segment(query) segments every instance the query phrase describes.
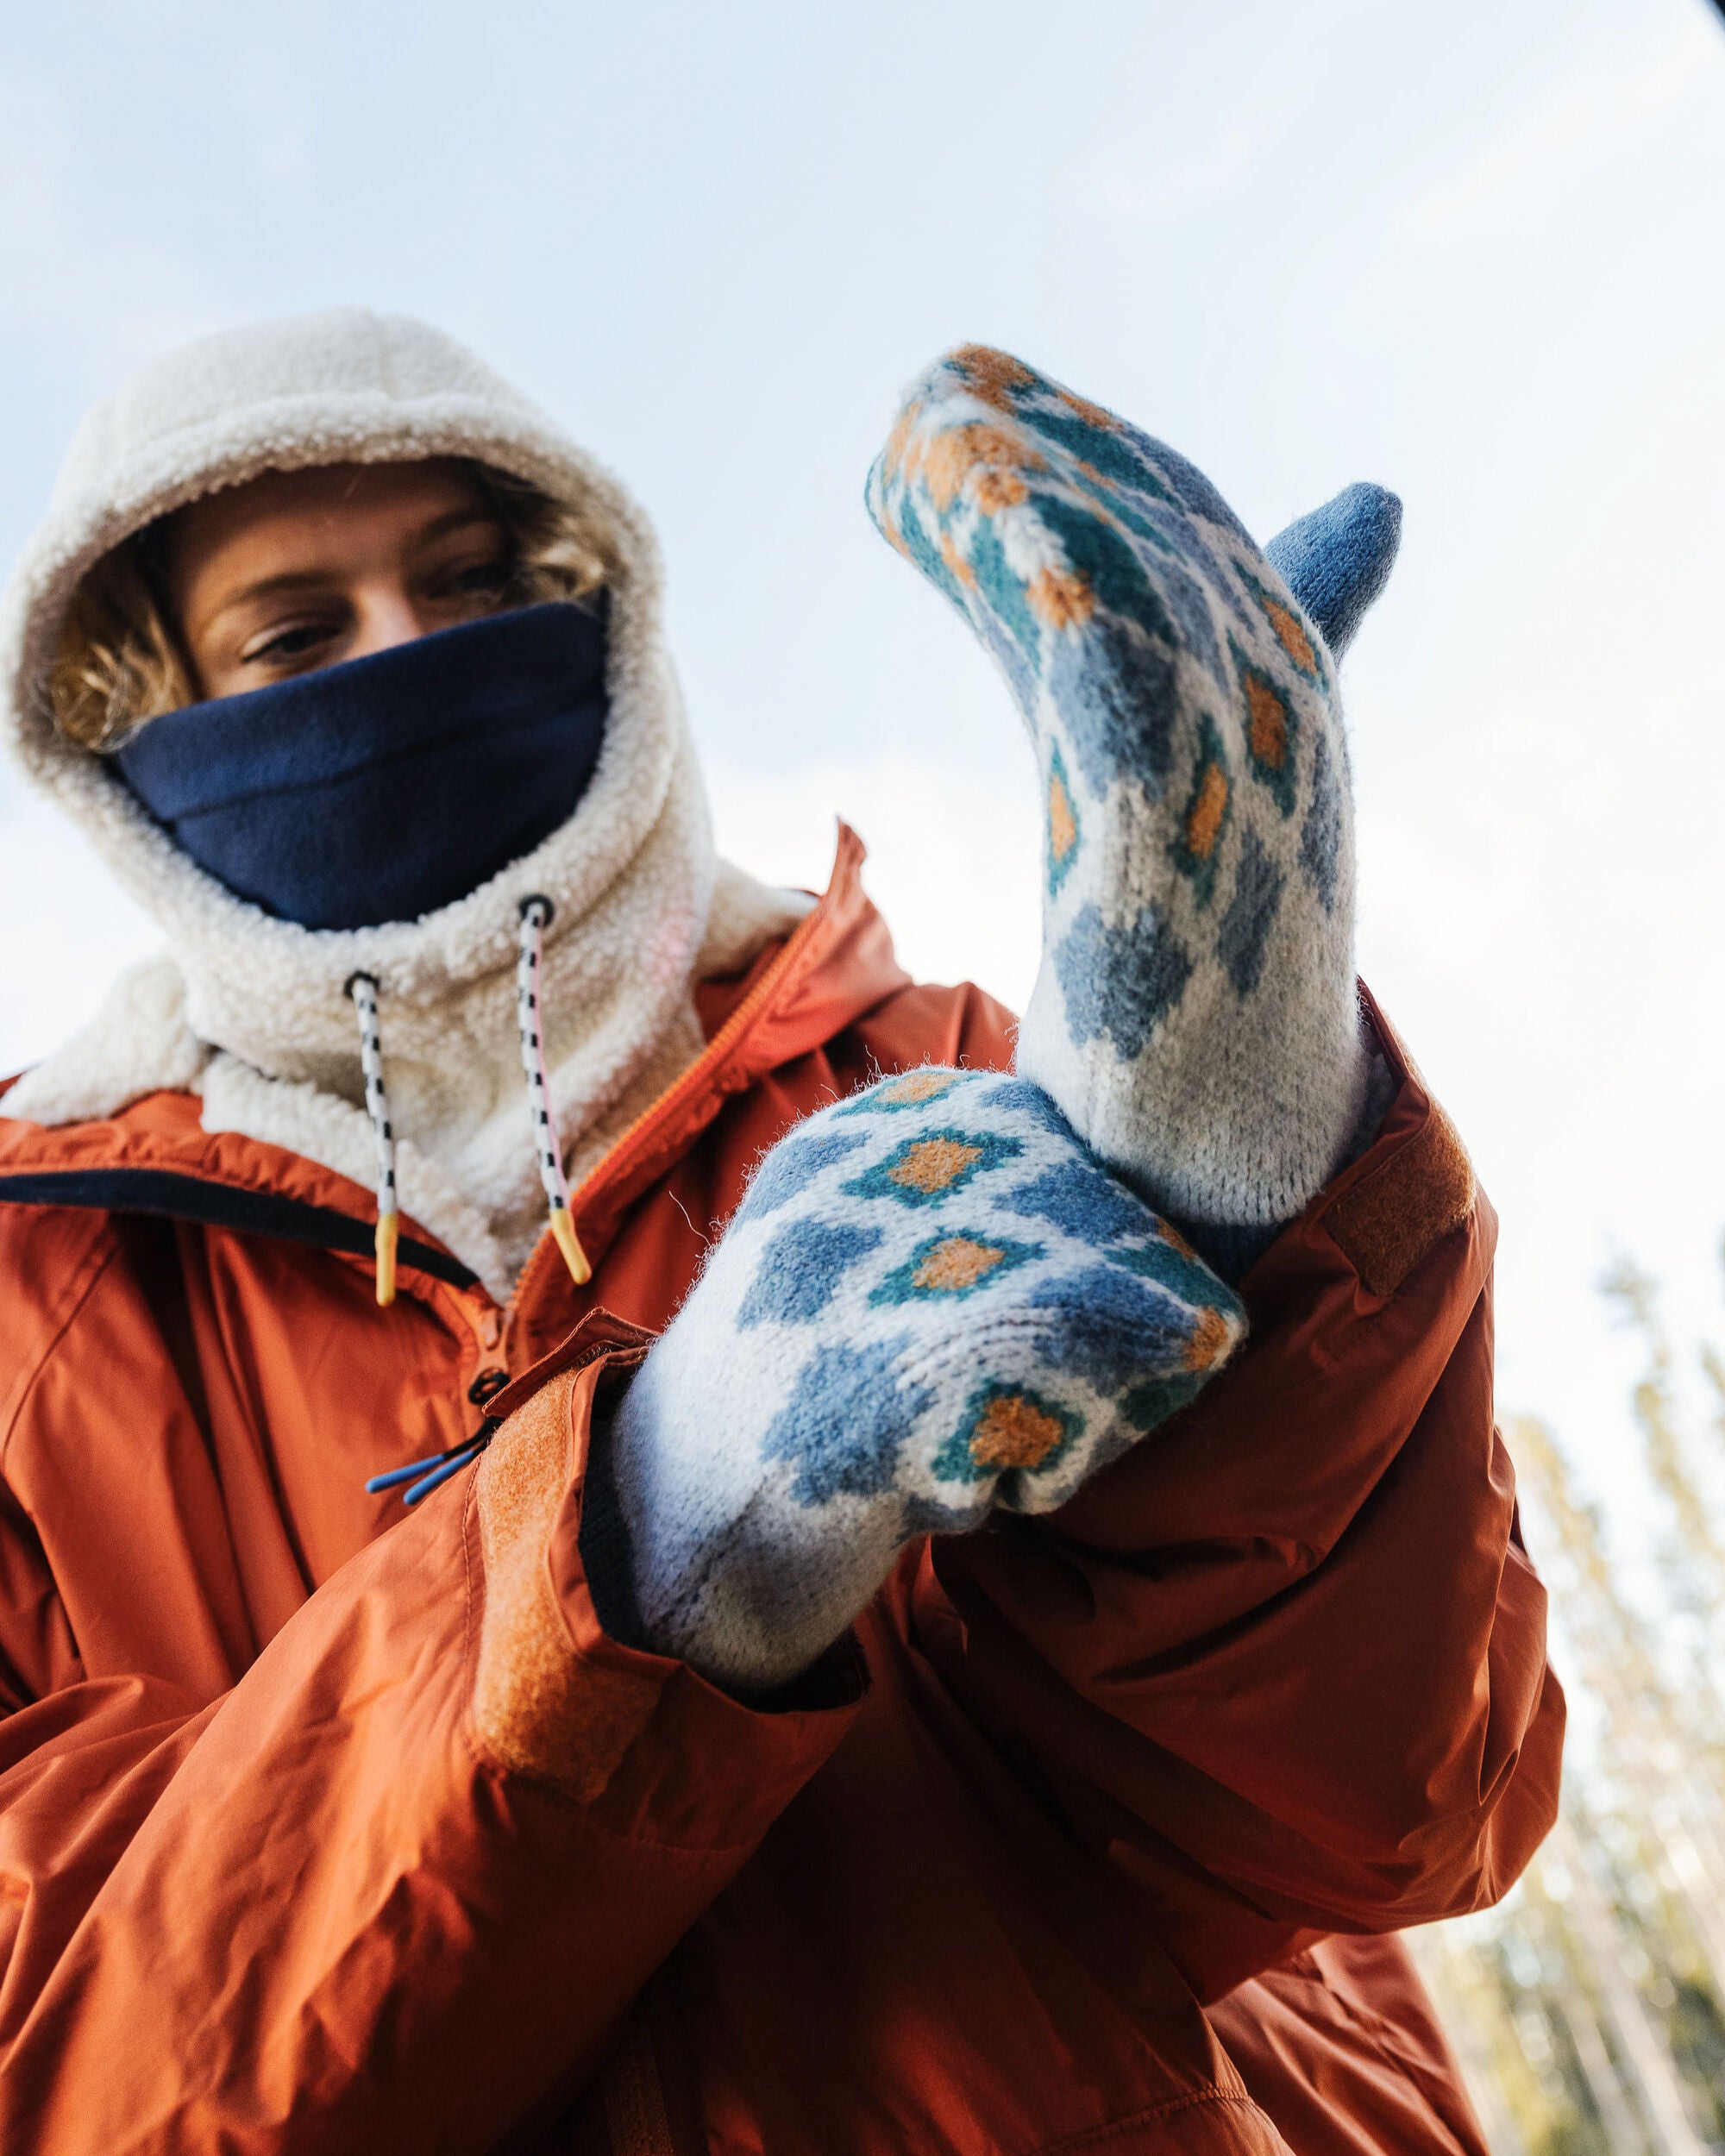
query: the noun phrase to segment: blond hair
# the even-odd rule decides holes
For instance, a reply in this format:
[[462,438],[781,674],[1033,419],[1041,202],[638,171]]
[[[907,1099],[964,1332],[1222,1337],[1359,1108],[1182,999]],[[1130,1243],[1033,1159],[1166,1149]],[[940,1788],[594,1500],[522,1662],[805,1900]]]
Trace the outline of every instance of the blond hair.
[[[171,516],[159,518],[103,556],[82,579],[66,615],[46,689],[56,727],[72,739],[98,753],[116,748],[146,722],[196,700],[195,688],[165,596],[163,542]],[[582,599],[612,580],[618,565],[615,547],[589,518],[532,483],[474,460],[456,460],[480,486],[505,530],[510,546],[510,577],[503,602],[509,606]]]

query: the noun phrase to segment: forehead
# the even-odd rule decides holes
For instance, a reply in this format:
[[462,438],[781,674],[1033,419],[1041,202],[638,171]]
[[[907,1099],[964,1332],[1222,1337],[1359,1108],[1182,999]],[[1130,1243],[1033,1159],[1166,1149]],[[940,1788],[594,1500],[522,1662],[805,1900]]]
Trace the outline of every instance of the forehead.
[[224,557],[295,542],[326,542],[341,535],[411,534],[428,524],[458,514],[493,515],[492,505],[473,470],[456,459],[439,458],[407,462],[335,464],[289,472],[268,472],[241,486],[219,491],[173,513],[165,536],[168,557],[176,575],[196,574]]

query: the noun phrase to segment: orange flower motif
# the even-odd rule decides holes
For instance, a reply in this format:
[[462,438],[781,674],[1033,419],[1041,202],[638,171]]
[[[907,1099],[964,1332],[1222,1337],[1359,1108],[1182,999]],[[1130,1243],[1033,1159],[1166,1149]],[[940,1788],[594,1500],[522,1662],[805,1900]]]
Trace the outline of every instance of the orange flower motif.
[[1187,821],[1186,841],[1188,851],[1198,861],[1208,861],[1214,849],[1220,831],[1228,799],[1227,780],[1219,766],[1213,762],[1207,765]]
[[968,344],[953,350],[949,360],[974,386],[988,386],[1004,389],[1033,386],[1037,378],[1032,371],[1022,362],[1000,349],[978,344]]
[[1026,598],[1032,611],[1046,625],[1057,630],[1082,624],[1090,618],[1095,605],[1095,595],[1087,580],[1076,571],[1046,568],[1039,572],[1026,588]]
[[976,505],[984,515],[991,516],[1001,510],[1018,505],[1027,498],[1027,487],[1017,473],[992,467],[979,472],[974,491]]
[[913,1287],[925,1291],[958,1292],[969,1288],[1001,1262],[1007,1252],[968,1237],[954,1236],[944,1238],[920,1261],[912,1276]]
[[1188,1371],[1195,1372],[1209,1369],[1226,1354],[1232,1343],[1232,1330],[1226,1318],[1217,1309],[1207,1307],[1199,1312],[1193,1333],[1188,1341],[1182,1360]]
[[889,475],[897,476],[904,461],[916,423],[924,410],[921,402],[918,399],[902,408],[892,429],[885,450],[885,466]]
[[919,1104],[944,1094],[957,1081],[953,1073],[936,1070],[913,1071],[885,1087],[875,1096],[881,1104],[897,1106]]
[[948,1138],[930,1138],[913,1144],[903,1158],[887,1170],[889,1181],[931,1195],[948,1188],[982,1156],[983,1148]]
[[940,511],[947,509],[974,475],[979,502],[982,502],[982,490],[992,486],[1002,490],[1007,501],[1023,499],[1025,491],[1017,469],[1020,463],[1040,462],[1040,459],[1026,454],[1025,445],[1001,429],[975,423],[947,429],[928,444],[922,456],[922,471],[931,498]]
[[972,1459],[979,1465],[996,1469],[1037,1468],[1060,1443],[1064,1433],[1060,1420],[1019,1395],[1003,1395],[990,1401],[977,1420],[969,1443]]
[[1068,791],[1057,772],[1051,774],[1048,794],[1049,837],[1051,851],[1057,864],[1066,860],[1077,840],[1077,823]]
[[941,531],[939,546],[942,559],[957,580],[963,586],[973,586],[975,583],[975,573],[970,564],[959,552],[949,531]]
[[1282,769],[1287,759],[1287,714],[1282,701],[1270,686],[1255,676],[1248,675],[1245,683],[1249,712],[1250,744],[1252,755],[1262,764],[1275,771]]
[[1157,1225],[1163,1240],[1185,1257],[1196,1259],[1196,1250],[1180,1232],[1165,1220],[1158,1218]]
[[1013,412],[1011,391],[1032,386],[1037,379],[1032,371],[1009,355],[988,347],[973,345],[962,347],[950,355],[950,362],[959,372],[979,400],[1007,415]]
[[956,429],[940,434],[926,446],[922,461],[922,476],[932,499],[938,509],[944,511],[957,499],[969,469],[969,460],[965,454],[963,438],[964,429]]
[[1071,392],[1063,390],[1059,392],[1063,401],[1078,417],[1088,423],[1109,431],[1116,430],[1120,423],[1115,416],[1104,408]]
[[1289,610],[1274,599],[1265,598],[1263,604],[1276,636],[1295,664],[1309,674],[1316,671],[1315,653],[1302,624]]

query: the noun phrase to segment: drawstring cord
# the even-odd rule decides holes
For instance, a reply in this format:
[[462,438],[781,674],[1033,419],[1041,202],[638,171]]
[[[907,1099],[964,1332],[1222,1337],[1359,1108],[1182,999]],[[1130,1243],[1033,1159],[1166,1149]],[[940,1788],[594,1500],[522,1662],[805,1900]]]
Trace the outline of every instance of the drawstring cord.
[[372,1123],[377,1152],[377,1220],[375,1234],[376,1302],[387,1308],[395,1298],[399,1218],[396,1184],[395,1145],[383,1072],[377,982],[374,977],[359,971],[346,982],[346,992],[355,1006],[360,1027],[360,1050],[367,1108]]
[[[592,1269],[574,1225],[556,1125],[551,1107],[540,1017],[543,932],[554,915],[550,900],[536,893],[522,902],[517,975],[518,1027],[540,1175],[549,1208],[550,1230],[576,1285],[589,1282]],[[378,1218],[375,1244],[377,1301],[385,1307],[394,1300],[399,1215],[396,1188],[395,1144],[383,1072],[378,984],[372,975],[356,972],[345,985],[358,1014],[366,1102],[376,1141],[378,1161]],[[486,1451],[501,1420],[487,1415],[474,1435],[443,1451],[370,1477],[364,1487],[376,1495],[406,1482],[403,1503],[415,1506]]]
[[543,931],[553,918],[554,909],[549,899],[536,893],[522,901],[517,979],[518,1023],[542,1184],[548,1202],[550,1228],[576,1285],[584,1285],[591,1279],[591,1267],[574,1227],[556,1126],[551,1109],[543,1038],[540,991]]
[[[550,1230],[576,1285],[585,1285],[592,1277],[591,1267],[574,1225],[557,1130],[551,1107],[540,1017],[543,932],[555,913],[550,900],[537,893],[522,901],[517,975],[517,1004],[519,1039],[540,1177],[548,1204]],[[389,1307],[395,1299],[399,1221],[394,1139],[383,1071],[378,981],[369,974],[356,972],[345,985],[357,1013],[366,1105],[372,1123],[377,1152],[376,1297],[380,1307]]]

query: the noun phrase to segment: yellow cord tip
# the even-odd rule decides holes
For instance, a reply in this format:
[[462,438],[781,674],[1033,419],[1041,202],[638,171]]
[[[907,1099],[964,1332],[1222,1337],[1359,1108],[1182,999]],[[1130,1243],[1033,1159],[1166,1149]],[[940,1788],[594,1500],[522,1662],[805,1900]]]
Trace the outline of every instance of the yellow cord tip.
[[551,1209],[549,1218],[551,1230],[576,1286],[584,1285],[592,1278],[592,1269],[579,1239],[570,1214],[567,1208],[560,1206]]
[[379,1307],[387,1307],[394,1301],[396,1292],[397,1251],[399,1216],[396,1212],[380,1213],[377,1220],[374,1242],[375,1253],[376,1298]]

